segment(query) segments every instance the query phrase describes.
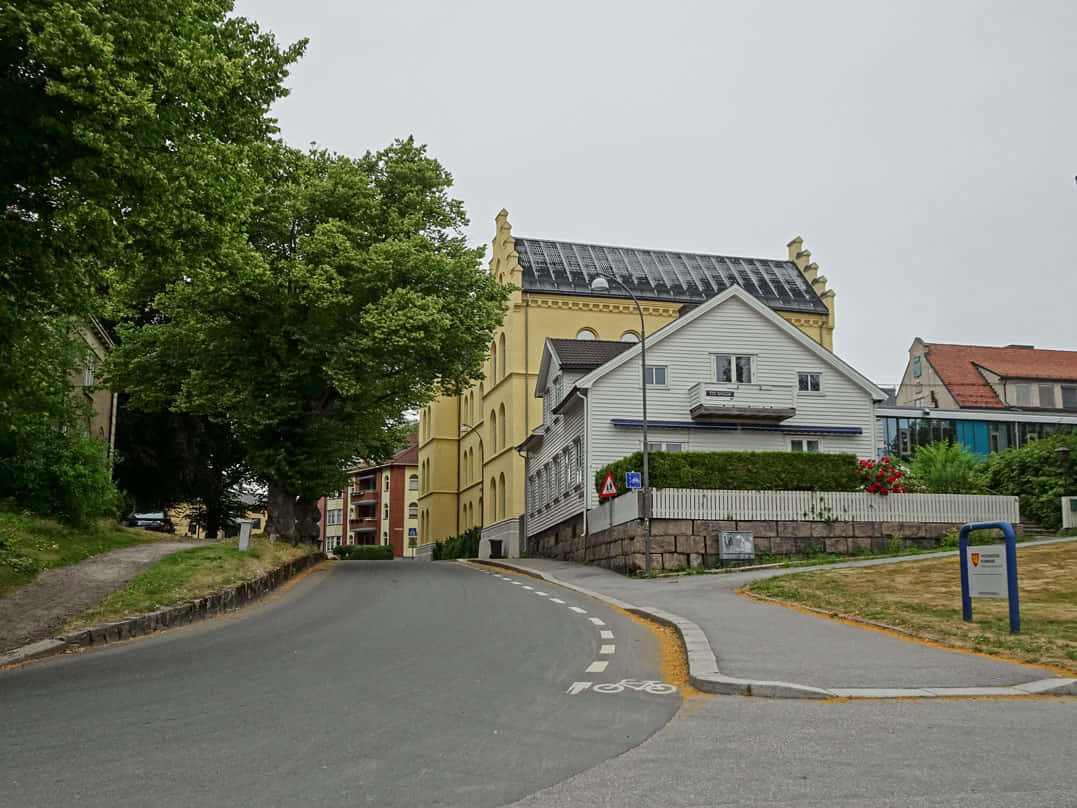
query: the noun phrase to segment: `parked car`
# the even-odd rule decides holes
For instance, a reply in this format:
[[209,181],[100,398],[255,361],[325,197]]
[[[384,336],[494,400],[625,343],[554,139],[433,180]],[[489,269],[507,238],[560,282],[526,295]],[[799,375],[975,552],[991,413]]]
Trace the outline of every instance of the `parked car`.
[[175,533],[175,528],[168,514],[160,512],[153,512],[149,513],[133,513],[129,515],[125,521],[126,525],[133,528],[158,532],[173,534]]

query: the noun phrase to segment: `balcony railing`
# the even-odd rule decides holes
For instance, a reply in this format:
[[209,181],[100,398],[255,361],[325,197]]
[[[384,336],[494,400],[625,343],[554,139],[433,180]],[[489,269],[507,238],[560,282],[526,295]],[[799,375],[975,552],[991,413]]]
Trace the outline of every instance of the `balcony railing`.
[[691,417],[696,420],[782,421],[794,416],[796,412],[793,402],[793,385],[712,383],[700,382],[691,386],[688,391],[688,407]]

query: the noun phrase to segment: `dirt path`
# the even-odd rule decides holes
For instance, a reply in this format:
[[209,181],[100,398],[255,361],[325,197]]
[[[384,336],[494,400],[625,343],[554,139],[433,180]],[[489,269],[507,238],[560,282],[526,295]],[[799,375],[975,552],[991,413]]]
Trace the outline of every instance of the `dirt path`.
[[123,586],[141,572],[172,553],[202,544],[193,542],[166,541],[129,547],[92,557],[76,564],[44,571],[32,582],[0,600],[0,653],[28,643],[51,638],[65,624]]

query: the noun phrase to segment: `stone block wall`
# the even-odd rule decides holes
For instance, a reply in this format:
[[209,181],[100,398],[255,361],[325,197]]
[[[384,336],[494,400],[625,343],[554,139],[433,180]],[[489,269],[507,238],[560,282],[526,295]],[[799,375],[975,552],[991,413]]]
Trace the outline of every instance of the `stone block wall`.
[[[860,552],[882,553],[895,548],[895,540],[900,543],[900,549],[937,547],[942,536],[960,529],[961,524],[905,522],[793,521],[726,521],[679,519],[654,519],[651,532],[651,566],[655,571],[719,566],[718,535],[724,531],[750,531],[754,533],[757,558],[765,554],[788,558],[802,557],[819,552],[854,555]],[[577,516],[528,538],[527,551],[532,555],[594,564],[622,572],[631,572],[646,568],[645,541],[642,520],[634,520],[584,536],[582,516]]]

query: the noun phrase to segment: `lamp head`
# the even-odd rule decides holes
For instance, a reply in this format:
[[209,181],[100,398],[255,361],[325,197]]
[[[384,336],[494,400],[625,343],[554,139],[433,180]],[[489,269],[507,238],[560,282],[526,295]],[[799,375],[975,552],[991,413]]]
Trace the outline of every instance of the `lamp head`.
[[598,275],[591,280],[590,288],[596,292],[605,292],[609,291],[609,284],[606,278],[602,275]]

